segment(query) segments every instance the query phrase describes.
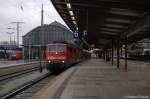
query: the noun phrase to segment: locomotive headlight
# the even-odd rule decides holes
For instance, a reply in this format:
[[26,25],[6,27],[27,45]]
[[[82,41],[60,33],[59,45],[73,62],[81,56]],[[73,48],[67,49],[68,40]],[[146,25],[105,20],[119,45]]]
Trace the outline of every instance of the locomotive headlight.
[[51,63],[50,59],[48,62],[49,63]]

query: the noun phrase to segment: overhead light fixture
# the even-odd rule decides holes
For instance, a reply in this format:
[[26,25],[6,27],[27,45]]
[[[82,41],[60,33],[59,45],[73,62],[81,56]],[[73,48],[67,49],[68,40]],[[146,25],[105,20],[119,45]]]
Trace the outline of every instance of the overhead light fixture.
[[66,5],[71,18],[73,23],[76,29],[77,28],[78,28],[76,19],[75,19],[74,15],[70,1],[71,0],[66,0]]
[[71,17],[72,20],[76,20],[75,19],[74,15],[73,17]]
[[80,28],[76,27],[76,31],[77,30]]
[[76,25],[78,23],[75,21],[73,21],[73,24]]
[[68,9],[71,9],[71,5],[72,4],[68,3],[66,4]]
[[69,11],[70,16],[74,16],[73,11]]

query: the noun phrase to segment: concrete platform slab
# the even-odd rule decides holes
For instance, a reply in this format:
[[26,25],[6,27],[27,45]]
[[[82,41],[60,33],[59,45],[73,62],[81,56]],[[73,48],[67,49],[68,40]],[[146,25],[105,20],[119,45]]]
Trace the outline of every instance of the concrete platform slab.
[[[150,76],[150,71],[131,71],[127,72],[121,71],[114,66],[112,66],[108,63],[104,62],[103,60],[97,59],[93,59],[89,60],[77,65],[71,68],[77,71],[74,71],[69,79],[66,78],[69,77],[70,73],[66,74],[66,76],[59,76],[60,78],[58,79],[67,79],[67,82],[63,90],[60,91],[62,92],[54,91],[57,92],[53,94],[53,97],[48,96],[44,96],[45,93],[49,93],[54,90],[53,89],[49,90],[48,91],[49,87],[53,86],[54,85],[47,86],[48,88],[45,88],[46,91],[43,90],[41,93],[38,93],[39,96],[43,96],[35,99],[38,99],[85,99],[129,99],[133,98],[138,99],[149,99],[150,97],[150,79],[149,74]],[[56,80],[56,82],[63,82],[60,84],[63,84],[64,80]],[[57,90],[61,90],[59,88],[59,86]]]

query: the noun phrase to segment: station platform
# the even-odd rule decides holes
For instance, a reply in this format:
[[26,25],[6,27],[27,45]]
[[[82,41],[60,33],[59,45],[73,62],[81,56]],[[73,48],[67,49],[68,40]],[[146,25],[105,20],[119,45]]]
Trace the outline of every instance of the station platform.
[[76,65],[76,66],[70,68],[61,74],[56,77],[31,98],[32,99],[149,99],[150,97],[150,79],[149,74],[150,76],[150,70],[138,71],[133,70],[131,69],[127,72],[124,71],[116,68],[116,66],[112,66],[108,61],[107,64],[104,60],[100,59],[91,59],[86,61],[85,61]]

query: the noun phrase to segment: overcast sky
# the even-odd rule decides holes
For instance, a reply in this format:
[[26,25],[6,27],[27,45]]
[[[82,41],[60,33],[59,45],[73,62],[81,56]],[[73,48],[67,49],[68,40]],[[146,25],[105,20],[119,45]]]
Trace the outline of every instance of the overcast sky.
[[50,0],[0,0],[0,41],[9,41],[9,35],[5,32],[15,32],[12,36],[12,39],[16,39],[16,30],[11,30],[6,28],[11,27],[16,28],[16,25],[11,23],[11,22],[22,21],[20,22],[25,22],[24,24],[20,25],[20,44],[22,41],[21,36],[25,35],[28,32],[32,29],[40,25],[41,23],[41,6],[43,2],[44,8],[44,24],[49,24],[54,21],[57,21],[65,25],[65,24],[53,6]]

